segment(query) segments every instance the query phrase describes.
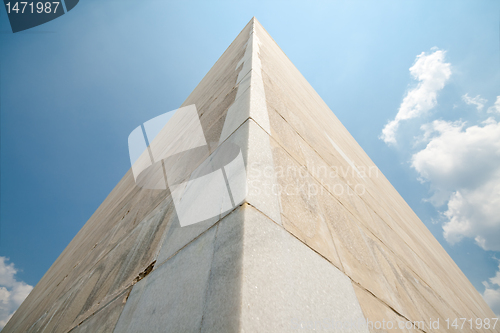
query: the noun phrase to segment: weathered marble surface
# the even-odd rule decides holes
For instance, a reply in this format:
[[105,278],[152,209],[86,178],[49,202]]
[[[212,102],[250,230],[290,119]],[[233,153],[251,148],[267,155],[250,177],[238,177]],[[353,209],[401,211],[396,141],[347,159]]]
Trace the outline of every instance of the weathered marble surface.
[[[140,277],[155,263],[166,233],[177,218],[169,190],[153,190],[137,187],[130,169],[44,276],[4,328],[3,332],[67,332],[83,323],[101,309],[104,305],[135,284]],[[237,66],[245,51],[245,44],[252,26],[248,24],[187,99],[183,106],[196,104],[207,143],[212,152],[217,146],[228,107],[233,104],[238,88],[236,81],[242,65]]]
[[[383,312],[376,308],[380,302],[386,305],[385,313],[411,321],[416,321],[430,318],[443,320],[460,317],[471,318],[491,318],[495,315],[450,257],[336,117],[257,21],[255,29],[261,43],[259,50],[267,105],[270,118],[273,158],[279,183],[300,189],[297,194],[279,193],[285,229],[316,251],[348,276],[357,289],[365,292],[357,292],[359,301],[367,319],[381,318]],[[290,170],[300,170],[295,177],[281,171]],[[377,300],[372,302],[369,297],[360,297],[366,293]]]
[[[238,331],[261,332],[289,332],[318,320],[334,322],[361,322],[364,318],[349,278],[328,262],[252,206],[244,204],[188,244],[134,287],[116,327],[114,332],[138,332],[147,327],[147,332],[233,332]],[[368,332],[363,326],[343,329],[343,332]]]

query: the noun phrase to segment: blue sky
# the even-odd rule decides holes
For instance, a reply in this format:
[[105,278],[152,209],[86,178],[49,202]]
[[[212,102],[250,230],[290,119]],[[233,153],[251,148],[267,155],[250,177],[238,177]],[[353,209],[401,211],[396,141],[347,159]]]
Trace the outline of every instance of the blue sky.
[[[485,293],[496,314],[500,313],[500,240],[500,211],[500,156],[499,139],[500,105],[495,109],[495,102],[500,93],[500,3],[496,1],[271,1],[254,2],[105,1],[82,0],[73,10],[57,19],[24,32],[11,33],[5,9],[0,10],[1,201],[0,240],[0,285],[12,294],[15,287],[25,292],[35,285],[95,210],[130,167],[127,144],[128,135],[136,126],[162,113],[178,108],[253,15],[257,18],[452,257],[481,294]],[[405,107],[420,109],[415,117],[401,121],[392,143],[381,139],[382,129]],[[8,309],[0,309],[0,316],[15,309],[17,302],[12,302]]]

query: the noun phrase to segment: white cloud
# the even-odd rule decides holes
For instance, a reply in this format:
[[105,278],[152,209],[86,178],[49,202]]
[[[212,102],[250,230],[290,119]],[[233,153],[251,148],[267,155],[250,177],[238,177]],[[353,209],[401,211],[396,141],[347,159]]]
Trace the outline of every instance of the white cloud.
[[457,243],[465,237],[473,238],[484,250],[500,250],[500,123],[491,118],[479,125],[467,127],[465,122],[450,122],[438,120],[423,126],[424,136],[429,141],[426,147],[412,156],[412,166],[419,174],[422,181],[429,182],[433,193],[429,201],[437,207],[447,203],[447,208],[443,214],[446,219],[443,229],[445,239],[451,244]]
[[496,102],[495,102],[493,106],[489,107],[487,111],[489,113],[500,113],[500,96],[497,96]]
[[487,101],[486,99],[480,97],[480,95],[477,95],[477,96],[473,98],[468,96],[467,92],[466,94],[462,96],[462,99],[466,104],[471,105],[475,105],[477,110],[480,111],[483,109],[484,105]]
[[0,256],[0,329],[3,328],[14,313],[31,291],[33,287],[21,281],[17,281],[15,277],[17,271],[13,263],[7,264],[8,258]]
[[486,302],[497,316],[500,317],[500,264],[495,276],[489,279],[489,283],[488,281],[483,281],[483,285],[485,286],[485,290],[482,296]]
[[394,120],[388,122],[382,131],[380,138],[386,143],[396,144],[396,132],[401,121],[419,117],[427,112],[436,105],[437,94],[445,85],[452,73],[450,63],[444,63],[445,51],[441,50],[433,49],[435,51],[429,55],[424,52],[417,56],[414,65],[409,69],[413,78],[419,81],[418,86],[408,91],[401,104],[397,114]]

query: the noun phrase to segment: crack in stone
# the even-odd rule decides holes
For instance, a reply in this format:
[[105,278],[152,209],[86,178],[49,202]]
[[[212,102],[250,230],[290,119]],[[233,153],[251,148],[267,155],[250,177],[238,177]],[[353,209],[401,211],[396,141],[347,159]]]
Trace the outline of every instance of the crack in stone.
[[[136,277],[132,283],[132,285],[134,285],[141,280],[151,273],[153,270],[156,260],[154,260],[147,268]],[[128,299],[128,294],[127,297]]]

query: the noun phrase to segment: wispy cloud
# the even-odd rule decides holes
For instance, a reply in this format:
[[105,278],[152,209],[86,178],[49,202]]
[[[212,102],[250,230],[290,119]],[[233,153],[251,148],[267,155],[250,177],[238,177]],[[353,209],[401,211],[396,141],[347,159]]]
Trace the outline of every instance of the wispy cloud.
[[500,96],[497,96],[497,98],[493,106],[489,107],[487,111],[489,113],[500,113]]
[[[482,122],[437,120],[421,125],[421,135],[413,136],[413,151],[411,157],[411,167],[417,171],[419,180],[430,185],[431,197],[424,200],[434,205],[439,216],[436,220],[442,224],[444,238],[450,244],[458,244],[465,238],[473,239],[484,251],[500,251],[500,177],[500,122],[497,117],[500,113],[500,96],[497,96],[494,104],[487,108],[487,113],[491,114],[490,118]],[[452,73],[451,65],[445,61],[446,51],[433,48],[430,54],[422,53],[418,55],[414,64],[410,69],[411,76],[418,81],[417,86],[407,92],[394,119],[387,123],[379,137],[387,144],[397,144],[405,135],[396,133],[402,122],[423,116],[436,106],[438,93],[444,88]],[[483,280],[484,290],[481,296],[500,318],[500,264],[495,276]],[[483,111],[489,104],[487,100],[479,95],[473,97],[466,93],[462,96],[458,95],[453,106],[453,110],[464,106],[460,101],[473,107],[478,111]],[[478,113],[477,118],[485,116]]]
[[401,121],[419,117],[427,112],[435,106],[437,102],[437,93],[442,90],[452,73],[450,64],[444,61],[446,51],[433,48],[434,53],[428,54],[424,52],[417,56],[414,65],[409,69],[411,74],[414,79],[419,81],[418,85],[414,88],[408,91],[401,104],[397,114],[394,120],[388,122],[382,131],[380,137],[386,144],[396,144],[396,133]]
[[490,281],[483,281],[483,285],[485,286],[485,290],[482,296],[486,302],[497,316],[500,317],[500,263],[498,269],[494,277],[487,279]]
[[466,104],[471,105],[475,105],[477,110],[477,111],[481,111],[484,107],[484,106],[487,101],[487,100],[478,95],[475,97],[470,97],[466,92],[466,94],[462,96],[462,99]]
[[2,329],[14,313],[31,291],[33,287],[21,281],[17,281],[15,277],[17,271],[13,263],[7,264],[8,258],[0,256],[0,329]]
[[422,127],[428,142],[426,147],[412,156],[412,166],[419,174],[422,181],[429,182],[433,193],[429,201],[438,208],[446,203],[447,207],[443,214],[446,220],[443,226],[445,239],[451,244],[457,243],[465,237],[473,238],[479,246],[486,250],[500,251],[500,184],[500,123],[491,118],[481,124],[467,127],[465,123],[460,121],[452,122],[437,120]]

